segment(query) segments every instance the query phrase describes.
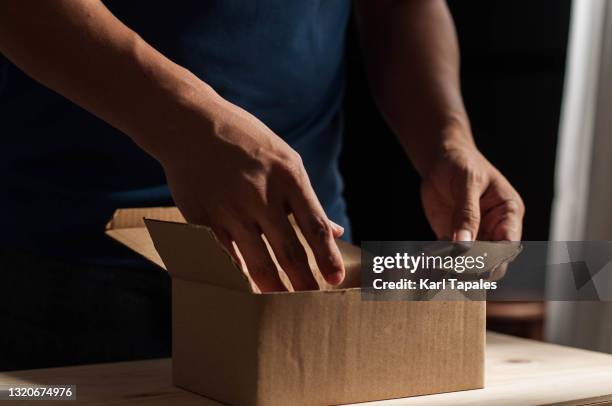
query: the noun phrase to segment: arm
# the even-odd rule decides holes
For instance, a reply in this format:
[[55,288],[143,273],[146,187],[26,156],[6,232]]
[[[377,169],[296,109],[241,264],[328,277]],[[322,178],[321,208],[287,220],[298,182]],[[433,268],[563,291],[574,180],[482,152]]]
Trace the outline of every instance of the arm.
[[[143,149],[159,161],[163,167],[176,204],[190,222],[210,225],[227,248],[234,253],[232,241],[236,242],[252,277],[263,290],[277,290],[283,287],[261,237],[264,232],[280,264],[287,272],[296,289],[315,288],[316,284],[308,268],[306,255],[287,219],[288,212],[293,213],[315,254],[319,267],[331,283],[340,283],[344,273],[341,257],[332,237],[341,235],[341,228],[328,220],[315,195],[298,154],[255,117],[224,100],[209,86],[187,70],[167,59],[112,15],[100,0],[0,0],[0,51],[30,76],[73,101],[127,134]],[[229,169],[219,176],[219,165]]]
[[367,69],[374,97],[387,122],[399,139],[422,178],[422,199],[427,217],[438,238],[451,238],[455,240],[470,240],[477,238],[495,240],[520,240],[524,208],[520,197],[505,178],[482,156],[475,145],[460,91],[459,72],[459,49],[453,23],[444,0],[382,0],[378,1],[356,0],[356,15],[361,35]]

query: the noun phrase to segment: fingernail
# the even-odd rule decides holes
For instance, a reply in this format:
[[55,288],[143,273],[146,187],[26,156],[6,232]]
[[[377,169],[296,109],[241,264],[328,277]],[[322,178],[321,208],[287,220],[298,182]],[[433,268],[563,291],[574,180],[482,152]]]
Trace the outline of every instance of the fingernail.
[[343,227],[336,223],[330,220],[330,222],[332,225],[336,230],[337,231],[341,233],[344,233],[344,227]]
[[462,242],[466,242],[473,241],[471,231],[463,229],[462,229],[454,233],[455,234],[453,240],[456,241]]
[[329,273],[326,277],[327,282],[328,282],[334,286],[339,284],[343,281],[344,277],[344,272],[342,271],[337,271],[337,272],[330,274]]

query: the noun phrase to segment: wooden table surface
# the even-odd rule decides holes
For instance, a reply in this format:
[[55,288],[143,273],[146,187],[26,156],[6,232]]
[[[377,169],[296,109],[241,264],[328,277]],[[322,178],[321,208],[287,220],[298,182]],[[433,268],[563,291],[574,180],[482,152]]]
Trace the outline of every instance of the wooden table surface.
[[[368,403],[367,405],[516,405],[562,404],[567,405],[595,405],[612,404],[612,355],[603,354],[548,344],[488,332],[486,362],[486,389]],[[0,373],[0,385],[47,384],[77,384],[77,401],[53,401],[54,405],[171,405],[176,406],[205,405],[218,405],[218,403],[171,386],[171,361],[167,359],[153,360]],[[40,405],[38,401],[17,401],[9,403]]]

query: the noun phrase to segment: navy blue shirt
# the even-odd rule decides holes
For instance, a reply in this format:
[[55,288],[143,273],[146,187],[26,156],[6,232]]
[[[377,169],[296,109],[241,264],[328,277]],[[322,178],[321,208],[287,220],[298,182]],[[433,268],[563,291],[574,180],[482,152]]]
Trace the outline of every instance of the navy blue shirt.
[[[208,83],[223,97],[255,115],[301,154],[315,190],[328,215],[341,225],[348,226],[338,165],[342,130],[340,111],[344,84],[343,60],[345,33],[350,7],[349,0],[231,0],[177,1],[115,0],[104,2],[116,16],[158,50]],[[173,204],[160,165],[136,146],[128,137],[59,95],[36,83],[0,55],[0,130],[2,141],[0,165],[2,243],[9,246],[55,254],[70,253],[73,258],[85,258],[102,261],[117,260],[122,252],[103,236],[104,225],[116,207],[143,207]]]

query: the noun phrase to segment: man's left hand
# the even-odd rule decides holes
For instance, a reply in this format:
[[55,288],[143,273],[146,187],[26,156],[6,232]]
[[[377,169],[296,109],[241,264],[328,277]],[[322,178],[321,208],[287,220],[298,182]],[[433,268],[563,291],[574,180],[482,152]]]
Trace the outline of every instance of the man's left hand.
[[426,215],[438,239],[451,239],[455,241],[471,241],[475,239],[494,241],[520,241],[522,232],[522,224],[525,207],[520,196],[504,176],[470,142],[459,145],[447,147],[437,160],[430,166],[430,170],[425,174],[421,189],[421,196]]

